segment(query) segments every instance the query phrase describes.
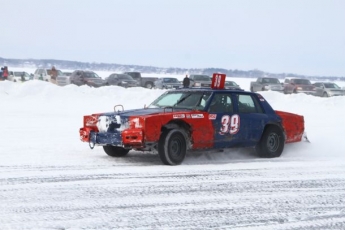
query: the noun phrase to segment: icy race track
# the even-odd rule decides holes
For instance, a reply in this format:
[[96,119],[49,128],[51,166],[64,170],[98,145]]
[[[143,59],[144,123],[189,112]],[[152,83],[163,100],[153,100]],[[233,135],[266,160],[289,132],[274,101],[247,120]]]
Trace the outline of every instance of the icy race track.
[[[186,157],[187,165],[175,167],[161,166],[157,155],[132,152],[128,157],[116,161],[111,159],[109,165],[71,165],[31,167],[24,165],[1,167],[1,179],[0,200],[0,229],[95,229],[127,229],[131,228],[152,229],[280,229],[345,229],[345,179],[344,164],[332,162],[275,161],[271,165],[268,161],[251,159],[235,160],[224,160],[225,165],[221,164],[203,165],[201,158],[207,157],[209,152]],[[196,161],[202,166],[192,165]],[[214,153],[221,155],[226,153]],[[221,158],[225,156],[215,156]]]

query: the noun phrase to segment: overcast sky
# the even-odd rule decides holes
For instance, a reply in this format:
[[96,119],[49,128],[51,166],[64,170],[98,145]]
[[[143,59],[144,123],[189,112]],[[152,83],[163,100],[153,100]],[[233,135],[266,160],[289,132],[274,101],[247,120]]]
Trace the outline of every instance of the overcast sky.
[[202,68],[209,67],[244,70],[257,69],[273,73],[293,73],[311,75],[345,76],[345,0],[142,0],[4,0],[0,0],[0,20],[1,24],[0,41],[0,57],[11,58],[59,59],[63,60],[156,66],[163,67]]

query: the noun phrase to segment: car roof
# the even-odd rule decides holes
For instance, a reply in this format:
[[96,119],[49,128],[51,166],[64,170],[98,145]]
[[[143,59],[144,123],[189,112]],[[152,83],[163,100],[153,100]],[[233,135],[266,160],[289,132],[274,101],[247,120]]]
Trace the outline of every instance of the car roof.
[[214,89],[207,87],[197,87],[193,88],[183,88],[171,90],[168,91],[179,92],[187,91],[192,92],[206,92],[204,91],[213,92],[245,92],[250,94],[254,94],[253,93],[249,91],[245,91],[242,89],[233,89],[235,88],[229,89]]

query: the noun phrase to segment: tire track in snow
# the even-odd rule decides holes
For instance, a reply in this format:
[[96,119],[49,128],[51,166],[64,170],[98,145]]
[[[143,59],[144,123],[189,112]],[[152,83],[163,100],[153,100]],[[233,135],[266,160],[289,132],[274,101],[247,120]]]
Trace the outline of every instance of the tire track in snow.
[[210,170],[199,170],[195,167],[180,169],[176,167],[123,167],[123,172],[119,169],[114,170],[106,166],[98,168],[86,166],[64,167],[52,167],[48,166],[36,168],[18,166],[14,167],[0,168],[0,172],[5,169],[9,178],[0,177],[0,229],[76,228],[169,228],[198,229],[202,228],[273,229],[345,229],[345,174],[344,165],[322,168],[296,166],[292,163],[287,166],[267,168],[254,168],[218,169],[210,166]]

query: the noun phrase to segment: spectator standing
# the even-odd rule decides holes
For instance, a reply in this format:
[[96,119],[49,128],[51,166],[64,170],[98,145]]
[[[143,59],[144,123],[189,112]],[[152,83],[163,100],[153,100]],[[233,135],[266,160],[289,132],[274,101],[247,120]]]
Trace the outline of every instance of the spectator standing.
[[183,80],[183,86],[184,88],[188,88],[190,84],[190,78],[189,80],[188,76],[187,74]]
[[9,75],[8,71],[8,67],[6,66],[4,66],[2,75],[4,80],[8,80],[8,75]]
[[56,84],[56,80],[58,73],[54,65],[51,70],[51,74],[50,72],[51,78],[51,82],[55,84]]

